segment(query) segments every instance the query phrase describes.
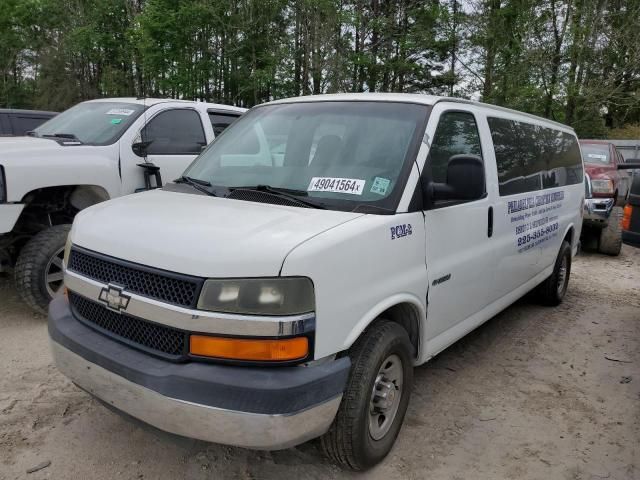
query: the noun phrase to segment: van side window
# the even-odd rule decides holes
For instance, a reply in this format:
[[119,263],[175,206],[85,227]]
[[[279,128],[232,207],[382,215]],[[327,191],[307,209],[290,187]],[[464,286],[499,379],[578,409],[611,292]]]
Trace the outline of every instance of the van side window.
[[153,118],[144,128],[142,132],[142,140],[151,142],[147,150],[148,154],[165,155],[192,155],[201,153],[202,147],[207,144],[202,124],[198,113],[188,109],[175,109],[162,112]]
[[469,154],[482,156],[481,145],[475,118],[472,113],[462,112],[446,112],[441,115],[430,150],[428,163],[431,169],[430,176],[433,181],[439,183],[446,183],[446,175],[448,162],[451,156],[459,154]]
[[494,146],[498,172],[500,196],[503,196],[582,183],[583,182],[582,163],[579,146],[575,135],[550,128],[509,119],[489,117],[488,121]]

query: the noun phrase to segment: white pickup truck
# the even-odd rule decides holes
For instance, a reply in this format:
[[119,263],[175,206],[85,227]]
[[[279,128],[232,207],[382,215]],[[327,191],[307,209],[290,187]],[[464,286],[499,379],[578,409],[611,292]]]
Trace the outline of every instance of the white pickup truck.
[[192,101],[153,99],[113,98],[94,100],[80,103],[30,132],[26,137],[0,138],[0,272],[14,270],[17,288],[24,300],[37,311],[44,312],[54,292],[62,283],[62,257],[67,234],[76,213],[85,208],[108,199],[160,186],[162,179],[169,181],[177,179],[203,148],[244,112],[243,108]]

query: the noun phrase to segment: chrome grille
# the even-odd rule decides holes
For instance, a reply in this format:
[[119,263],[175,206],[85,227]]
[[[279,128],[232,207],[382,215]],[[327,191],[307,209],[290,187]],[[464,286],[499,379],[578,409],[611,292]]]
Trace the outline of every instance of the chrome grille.
[[67,268],[89,278],[105,283],[117,284],[130,292],[180,306],[187,307],[196,307],[199,293],[204,280],[200,278],[176,274],[116,259],[102,255],[73,248],[71,252]]

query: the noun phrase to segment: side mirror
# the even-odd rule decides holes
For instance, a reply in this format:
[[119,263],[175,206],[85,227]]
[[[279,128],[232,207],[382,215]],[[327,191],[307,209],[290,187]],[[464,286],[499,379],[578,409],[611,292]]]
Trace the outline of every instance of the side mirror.
[[131,147],[134,154],[139,157],[144,158],[147,156],[147,150],[152,141],[138,141],[133,143]]
[[447,167],[447,179],[446,183],[440,183],[430,182],[427,186],[427,198],[430,203],[443,200],[458,201],[468,201],[480,199],[485,195],[485,179],[484,166],[482,160],[479,156],[464,154],[450,156]]

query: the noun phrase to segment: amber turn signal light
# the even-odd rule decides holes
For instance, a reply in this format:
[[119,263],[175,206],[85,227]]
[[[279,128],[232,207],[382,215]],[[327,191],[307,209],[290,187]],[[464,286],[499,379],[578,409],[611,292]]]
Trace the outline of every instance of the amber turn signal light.
[[632,213],[632,207],[629,203],[624,207],[623,214],[622,223],[621,225],[623,230],[630,230],[630,226]]
[[249,339],[218,337],[198,335],[190,335],[190,353],[194,355],[224,359],[250,361],[287,361],[303,359],[308,355],[309,349],[308,338],[300,337],[285,339]]

